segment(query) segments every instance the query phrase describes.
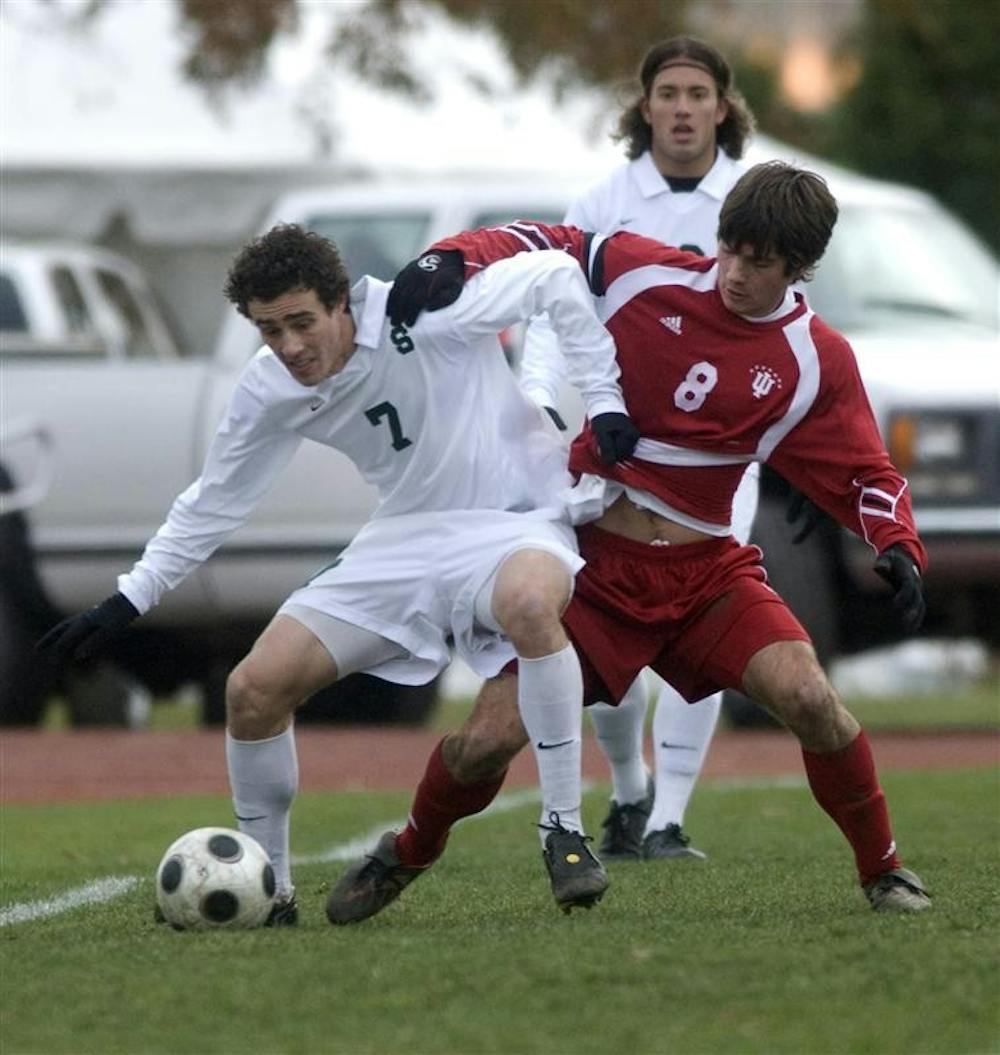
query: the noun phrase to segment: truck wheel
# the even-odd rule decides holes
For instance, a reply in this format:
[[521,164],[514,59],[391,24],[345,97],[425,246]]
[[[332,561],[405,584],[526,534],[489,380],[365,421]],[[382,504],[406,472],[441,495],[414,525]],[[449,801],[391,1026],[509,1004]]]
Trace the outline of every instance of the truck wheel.
[[836,574],[836,558],[834,550],[841,529],[830,521],[822,523],[801,543],[794,545],[790,541],[794,531],[785,521],[785,508],[778,503],[767,501],[761,503],[751,538],[762,550],[770,584],[786,602],[810,634],[821,663],[825,665],[839,653],[839,606]]
[[[21,512],[0,515],[0,725],[35,725],[41,720],[47,698],[55,679],[49,662],[35,651],[34,644],[42,634],[61,617],[47,596],[38,576],[26,518]],[[14,481],[0,464],[0,493],[12,489]]]
[[0,583],[0,726],[36,725],[41,720],[52,680],[49,669],[34,650],[35,635],[19,614],[18,609],[4,583]]
[[[769,583],[785,601],[809,633],[821,663],[825,666],[839,651],[839,619],[840,605],[838,597],[835,548],[840,529],[830,521],[823,522],[801,543],[793,545],[791,541],[795,529],[785,522],[785,502],[762,497],[750,539],[762,549]],[[731,689],[724,694],[723,706],[730,725],[740,728],[778,728],[779,723],[749,698]]]
[[225,690],[229,669],[229,664],[225,662],[217,662],[211,664],[207,672],[198,682],[202,697],[201,712],[203,725],[218,726],[224,725],[226,720]]
[[[355,674],[313,696],[296,714],[296,724],[316,724],[401,725],[415,727],[425,725],[440,699],[438,679],[424,686],[400,686],[365,674]],[[225,685],[229,667],[221,665],[201,680],[203,722],[207,725],[220,725],[225,723]]]
[[439,678],[423,686],[401,686],[366,674],[355,674],[317,694],[297,713],[296,722],[328,722],[346,724],[419,726],[426,724],[439,700]]
[[99,660],[68,671],[65,678],[64,692],[73,727],[106,727],[139,728],[145,725],[152,699],[144,688],[116,665],[106,660]]

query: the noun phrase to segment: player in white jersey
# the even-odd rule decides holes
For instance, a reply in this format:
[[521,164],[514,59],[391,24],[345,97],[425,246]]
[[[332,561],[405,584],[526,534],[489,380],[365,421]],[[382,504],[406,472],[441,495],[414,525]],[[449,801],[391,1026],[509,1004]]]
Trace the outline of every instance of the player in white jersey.
[[[745,170],[739,160],[754,123],[744,99],[733,87],[731,70],[723,55],[710,45],[689,37],[676,37],[649,48],[639,68],[640,95],[622,113],[617,136],[626,142],[628,161],[568,208],[565,224],[606,234],[625,229],[708,257],[715,254],[719,215],[724,198]],[[599,702],[588,709],[600,744],[611,765],[612,799],[599,852],[602,859],[700,859],[706,855],[692,846],[683,828],[685,813],[721,711],[721,692],[692,705],[660,678],[652,728],[655,781],[650,782],[643,756],[643,735],[648,702],[648,682],[640,675],[618,707]],[[556,408],[566,369],[554,333],[545,319],[528,326],[520,371],[522,387],[541,407]],[[759,469],[755,463],[747,469],[733,500],[732,531],[739,542],[748,542],[757,506]]]
[[390,285],[366,276],[351,288],[334,244],[295,225],[279,225],[243,249],[230,271],[225,295],[255,324],[265,344],[243,370],[197,480],[174,501],[166,520],[131,571],[119,577],[117,592],[89,611],[61,622],[39,643],[63,660],[91,655],[199,566],[247,517],[304,438],[344,451],[379,492],[379,503],[370,521],[335,562],[293,593],[228,679],[226,753],[235,810],[241,830],[255,837],[272,857],[279,896],[274,923],[294,923],[298,916],[289,864],[289,814],[298,779],[292,720],[295,709],[323,687],[360,670],[403,684],[426,683],[450,661],[449,638],[460,656],[486,679],[518,657],[522,719],[539,751],[539,769],[550,836],[591,862],[583,887],[553,892],[589,904],[603,893],[606,876],[583,842],[579,816],[581,669],[559,620],[581,564],[572,530],[561,518],[554,496],[568,481],[565,451],[547,416],[522,395],[505,360],[496,334],[540,309],[548,312],[568,353],[587,408],[604,433],[598,443],[611,462],[630,453],[638,436],[624,412],[612,339],[597,319],[584,277],[575,262],[560,252],[514,258],[469,284],[455,304],[407,329],[386,319]]

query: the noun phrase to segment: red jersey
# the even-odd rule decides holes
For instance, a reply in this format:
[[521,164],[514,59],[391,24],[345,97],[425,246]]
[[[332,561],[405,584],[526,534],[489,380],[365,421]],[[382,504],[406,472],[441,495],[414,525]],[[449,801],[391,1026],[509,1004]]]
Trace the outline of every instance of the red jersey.
[[437,242],[434,248],[462,251],[468,277],[496,260],[524,251],[559,249],[575,257],[587,276],[600,317],[615,340],[625,402],[642,439],[627,463],[607,467],[599,458],[588,423],[572,445],[569,465],[574,472],[595,474],[647,492],[691,522],[702,521],[708,529],[729,523],[733,496],[748,461],[766,462],[837,520],[880,551],[901,542],[923,569],[927,558],[915,529],[907,484],[889,460],[848,342],[816,316],[800,293],[791,291],[777,311],[764,319],[747,319],[726,309],[717,288],[717,261],[687,253],[625,231],[605,237],[567,226],[521,221],[501,227],[467,232]]

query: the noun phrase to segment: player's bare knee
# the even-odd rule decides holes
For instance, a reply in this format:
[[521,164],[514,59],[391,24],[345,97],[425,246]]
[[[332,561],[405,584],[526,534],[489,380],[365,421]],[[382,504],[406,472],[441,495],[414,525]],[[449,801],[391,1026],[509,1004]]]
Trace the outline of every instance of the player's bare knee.
[[808,750],[819,751],[832,750],[839,746],[837,735],[843,709],[835,692],[819,667],[795,683],[787,687],[778,700],[776,710],[791,730]]
[[244,661],[231,672],[227,680],[226,693],[227,726],[234,739],[246,740],[260,739],[280,733],[286,725],[290,711],[287,703],[252,665]]
[[569,571],[557,557],[543,551],[525,550],[511,555],[500,568],[493,591],[492,610],[495,617],[515,646],[540,640],[550,647],[561,631],[560,616],[571,596],[572,580]]
[[508,599],[506,603],[496,606],[497,620],[516,646],[523,641],[532,641],[549,634],[560,625],[560,616],[564,603],[562,593],[552,590],[548,591],[535,587],[527,589]]

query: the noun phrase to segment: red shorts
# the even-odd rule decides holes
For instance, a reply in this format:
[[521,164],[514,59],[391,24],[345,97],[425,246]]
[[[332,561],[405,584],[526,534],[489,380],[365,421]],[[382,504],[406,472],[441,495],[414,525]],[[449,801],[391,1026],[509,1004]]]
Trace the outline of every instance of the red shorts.
[[576,578],[574,596],[562,619],[577,648],[584,671],[585,702],[619,702],[640,671],[648,665],[692,703],[724,688],[741,689],[743,671],[753,654],[772,642],[811,639],[782,599],[768,586],[758,547],[740,544],[731,537],[674,546],[656,546],[630,540],[587,524],[578,530],[580,551],[587,563]]

